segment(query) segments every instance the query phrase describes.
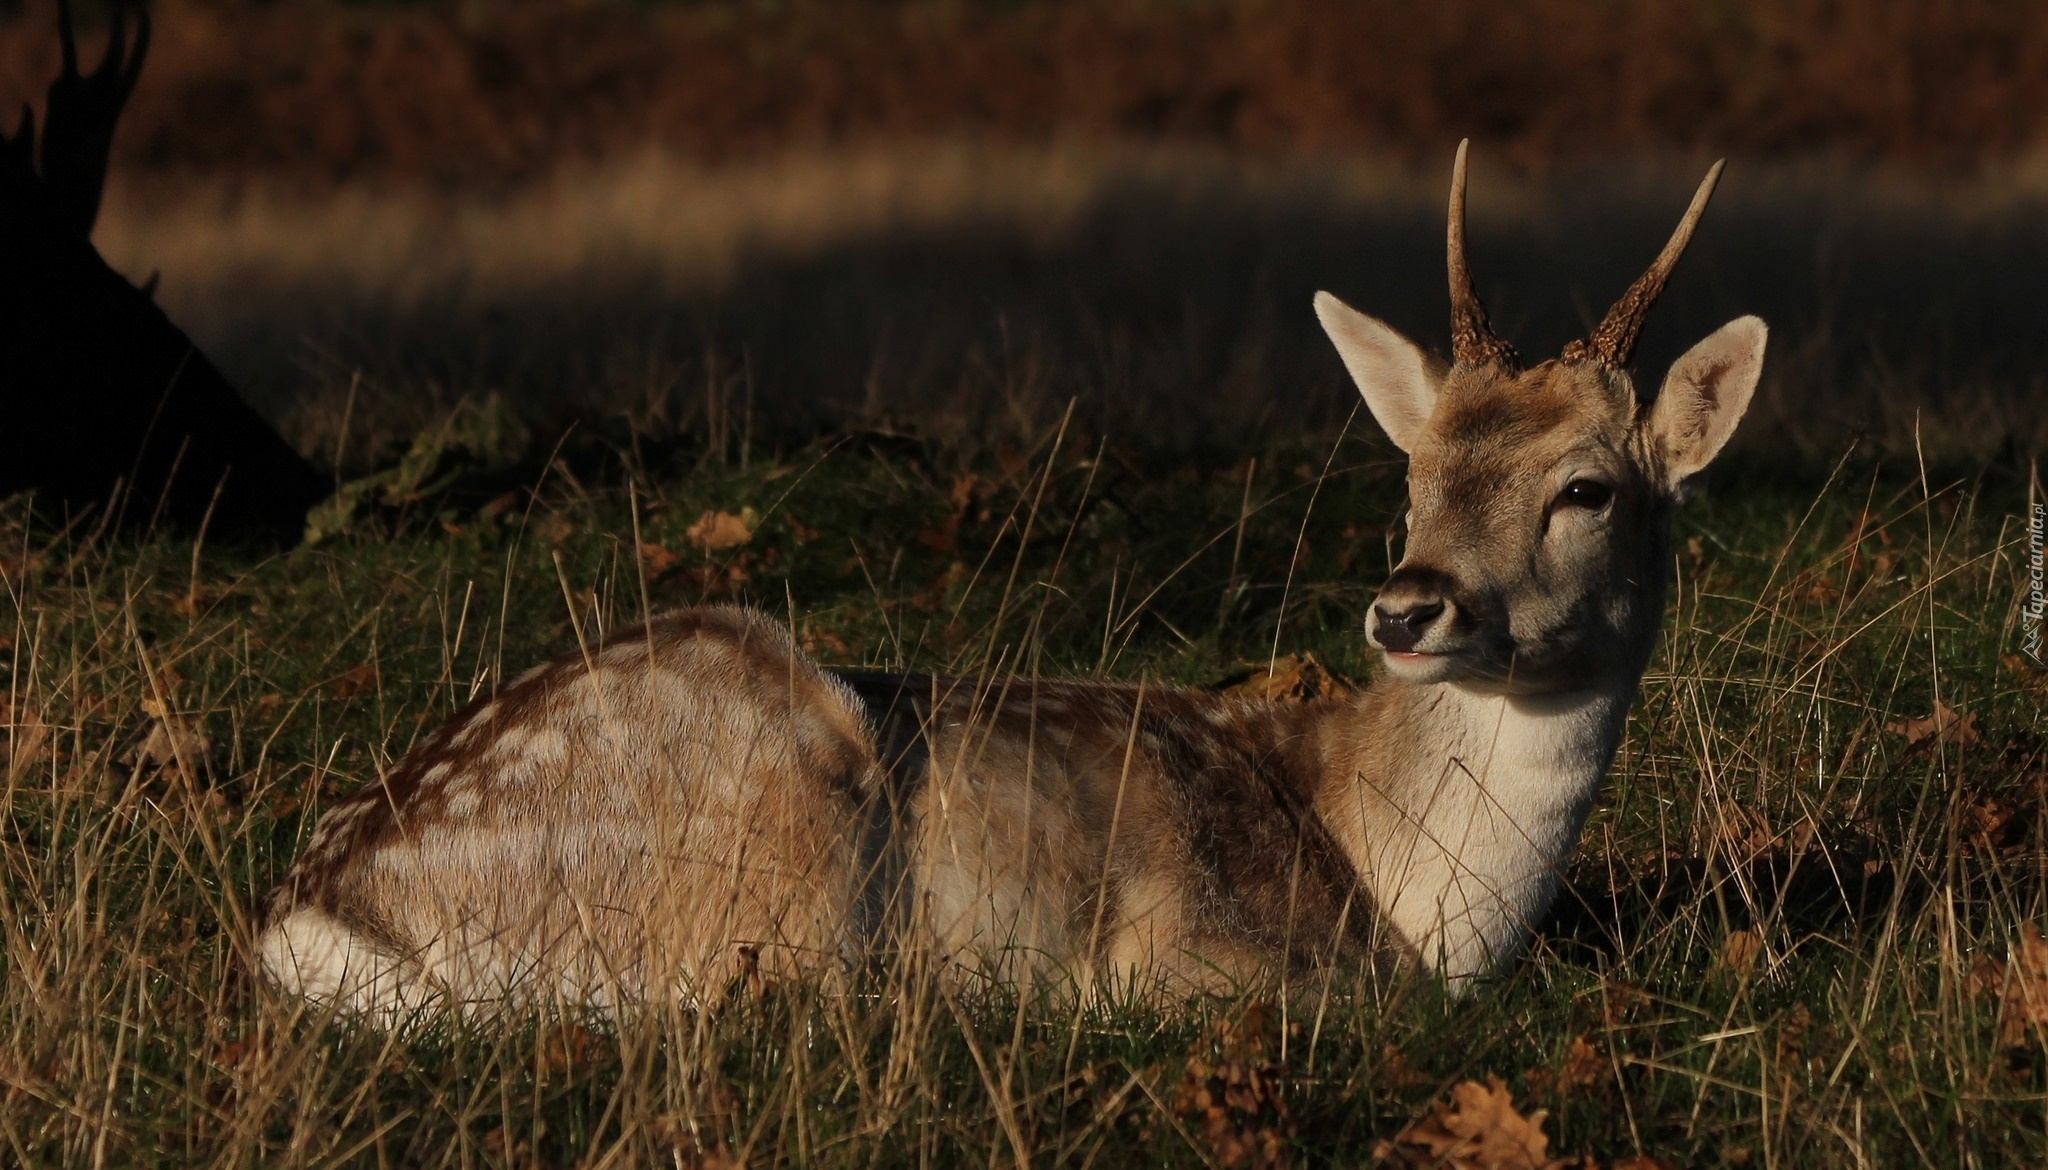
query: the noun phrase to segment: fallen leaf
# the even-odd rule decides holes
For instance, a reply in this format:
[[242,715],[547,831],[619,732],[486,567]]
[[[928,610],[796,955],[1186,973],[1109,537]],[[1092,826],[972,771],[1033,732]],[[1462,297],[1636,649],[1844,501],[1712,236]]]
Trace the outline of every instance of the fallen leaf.
[[1322,665],[1312,654],[1301,653],[1284,656],[1267,665],[1253,667],[1249,671],[1224,680],[1218,686],[1229,693],[1270,701],[1303,703],[1350,699],[1358,690],[1352,681]]
[[568,1023],[542,1031],[538,1037],[536,1060],[536,1076],[544,1082],[564,1074],[583,1071],[601,1062],[607,1055],[608,1049],[602,1037],[581,1023]]
[[2019,944],[2006,961],[1987,955],[1979,957],[1972,969],[1972,979],[1980,995],[1997,998],[1999,1041],[2004,1048],[2025,1045],[2031,1030],[2048,1026],[2048,941],[2034,923],[2021,926]]
[[847,641],[832,630],[813,626],[804,628],[800,641],[803,650],[809,654],[826,656],[842,661],[852,655],[852,650]]
[[1560,1098],[1574,1089],[1592,1087],[1608,1074],[1610,1066],[1607,1056],[1582,1033],[1575,1038],[1566,1053],[1562,1066],[1555,1070],[1544,1068],[1532,1070],[1527,1077],[1531,1090],[1538,1093],[1555,1092]]
[[1414,1068],[1402,1049],[1389,1042],[1382,1044],[1376,1069],[1376,1076],[1380,1083],[1390,1088],[1401,1089],[1417,1086],[1428,1082],[1430,1078]]
[[674,1164],[694,1170],[743,1170],[747,1161],[732,1149],[731,1135],[737,1127],[740,1103],[738,1094],[720,1077],[700,1086],[695,1094],[697,1111],[694,1115],[663,1113],[653,1116],[648,1127],[649,1136],[671,1156]]
[[525,1164],[530,1151],[530,1144],[515,1137],[508,1128],[501,1127],[486,1133],[481,1143],[482,1148],[493,1160],[516,1164]]
[[735,593],[751,579],[746,566],[752,554],[742,554],[739,559],[730,564],[697,566],[683,571],[681,580],[701,598],[707,599],[725,596]]
[[1967,852],[1982,850],[2000,851],[2023,843],[2030,818],[2023,814],[2027,811],[2010,800],[1986,793],[1976,793],[1963,800],[1958,817],[1963,849]]
[[194,580],[186,591],[173,600],[171,609],[182,617],[196,618],[212,607],[223,592],[218,586]]
[[807,526],[791,513],[786,511],[782,513],[783,521],[796,541],[800,544],[806,544],[816,541],[821,535],[820,530]]
[[1750,972],[1765,952],[1763,940],[1757,931],[1742,929],[1730,932],[1723,942],[1717,962],[1718,969],[1739,977]]
[[1541,1126],[1548,1112],[1539,1110],[1525,1116],[1516,1110],[1503,1080],[1490,1076],[1486,1084],[1468,1080],[1452,1088],[1448,1098],[1438,1098],[1421,1116],[1399,1132],[1393,1140],[1379,1143],[1372,1154],[1376,1163],[1400,1168],[1442,1167],[1446,1170],[1559,1170],[1573,1162],[1548,1156],[1548,1138]]
[[356,697],[376,690],[379,682],[379,672],[375,662],[364,662],[337,675],[325,685],[337,697],[346,699]]
[[648,580],[658,579],[676,567],[682,559],[681,555],[661,545],[655,544],[642,544],[639,550],[639,561]]
[[1174,1113],[1198,1126],[1217,1164],[1225,1167],[1270,1170],[1289,1165],[1296,1127],[1283,1092],[1285,1069],[1271,1062],[1278,1045],[1278,1012],[1270,1004],[1253,1003],[1237,1018],[1220,1018],[1209,1027],[1209,1051],[1218,1058],[1212,1061],[1201,1054],[1189,1057],[1173,1099]]
[[1006,441],[998,445],[994,454],[997,465],[1005,477],[1012,480],[1022,477],[1029,468],[1030,462],[1028,456],[1013,443]]
[[576,532],[577,526],[565,513],[557,511],[551,511],[542,515],[534,526],[536,532],[551,546],[560,545]]
[[1909,748],[1930,740],[1965,747],[1978,743],[1982,737],[1977,727],[1977,716],[1973,713],[1958,712],[1937,700],[1932,714],[1924,717],[1913,717],[1886,723],[1885,730],[1904,736]]
[[708,510],[684,533],[691,544],[707,552],[718,552],[742,546],[751,541],[758,518],[750,507],[737,514],[723,511]]

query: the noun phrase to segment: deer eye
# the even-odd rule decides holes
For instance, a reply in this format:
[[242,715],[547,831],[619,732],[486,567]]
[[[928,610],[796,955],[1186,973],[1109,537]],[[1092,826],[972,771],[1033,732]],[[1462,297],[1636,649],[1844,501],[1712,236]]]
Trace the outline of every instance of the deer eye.
[[1572,479],[1557,496],[1557,505],[1596,511],[1607,505],[1613,497],[1613,488],[1594,479]]

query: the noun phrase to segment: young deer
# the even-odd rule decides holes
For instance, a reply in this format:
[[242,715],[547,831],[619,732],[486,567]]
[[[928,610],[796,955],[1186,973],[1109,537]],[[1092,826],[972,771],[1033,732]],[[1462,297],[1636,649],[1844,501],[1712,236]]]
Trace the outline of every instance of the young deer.
[[1386,325],[1320,293],[1314,307],[1377,421],[1410,458],[1406,554],[1371,607],[1367,637],[1386,653],[1386,671],[1352,702],[1286,706],[1227,694],[1077,680],[957,679],[824,669],[800,652],[779,623],[740,609],[675,612],[531,671],[443,725],[377,783],[328,811],[272,903],[258,949],[271,978],[307,996],[388,1019],[433,1004],[470,1010],[551,998],[611,1008],[640,1001],[713,999],[744,969],[827,976],[882,953],[915,950],[1001,979],[1074,978],[1080,986],[1172,994],[1340,969],[1376,974],[1416,965],[1458,981],[1511,956],[1547,909],[1613,755],[1663,613],[1670,511],[1742,417],[1760,373],[1766,326],[1749,316],[1722,327],[1675,362],[1654,402],[1639,397],[1626,368],[1643,319],[1690,238],[1722,168],[1713,167],[1664,251],[1587,338],[1529,369],[1489,326],[1464,264],[1464,146],[1458,149],[1447,222],[1454,353],[1446,369]]

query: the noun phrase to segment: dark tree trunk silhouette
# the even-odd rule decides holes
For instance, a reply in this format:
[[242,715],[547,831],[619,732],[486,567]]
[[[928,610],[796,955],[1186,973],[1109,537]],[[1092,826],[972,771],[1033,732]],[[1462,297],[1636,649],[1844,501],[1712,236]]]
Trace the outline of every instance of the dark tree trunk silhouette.
[[112,5],[106,56],[93,74],[79,74],[69,4],[59,2],[64,68],[49,90],[39,153],[33,113],[25,108],[15,134],[0,137],[0,415],[0,495],[31,489],[51,508],[99,508],[111,522],[138,526],[164,520],[182,528],[289,542],[298,538],[307,509],[326,494],[329,484],[262,419],[144,291],[110,268],[89,241],[104,185],[114,125],[141,68],[149,37],[148,13],[136,7],[134,43],[130,53],[127,5]]

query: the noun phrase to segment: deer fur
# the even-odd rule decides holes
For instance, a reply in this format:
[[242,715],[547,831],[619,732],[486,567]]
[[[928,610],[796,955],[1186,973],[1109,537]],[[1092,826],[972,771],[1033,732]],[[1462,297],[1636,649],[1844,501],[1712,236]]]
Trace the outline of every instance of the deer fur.
[[1176,994],[1350,971],[1374,976],[1417,968],[1463,982],[1512,957],[1547,910],[1614,754],[1663,613],[1670,511],[1742,417],[1760,371],[1766,329],[1752,317],[1724,326],[1676,361],[1654,400],[1639,396],[1625,367],[1640,321],[1702,211],[1718,165],[1666,251],[1587,341],[1529,369],[1492,333],[1463,268],[1461,145],[1449,217],[1455,354],[1447,367],[1378,321],[1319,293],[1315,310],[1377,421],[1410,458],[1408,546],[1366,622],[1387,668],[1353,699],[1299,705],[1136,683],[1020,678],[959,679],[824,669],[801,652],[781,624],[744,609],[675,612],[533,670],[449,720],[377,782],[326,812],[272,903],[257,949],[271,979],[312,999],[389,1020],[429,1006],[475,1011],[549,999],[614,1009],[646,1001],[707,1002],[748,972],[829,977],[889,954],[935,955],[951,971],[1019,981],[1070,980],[1084,991]]

